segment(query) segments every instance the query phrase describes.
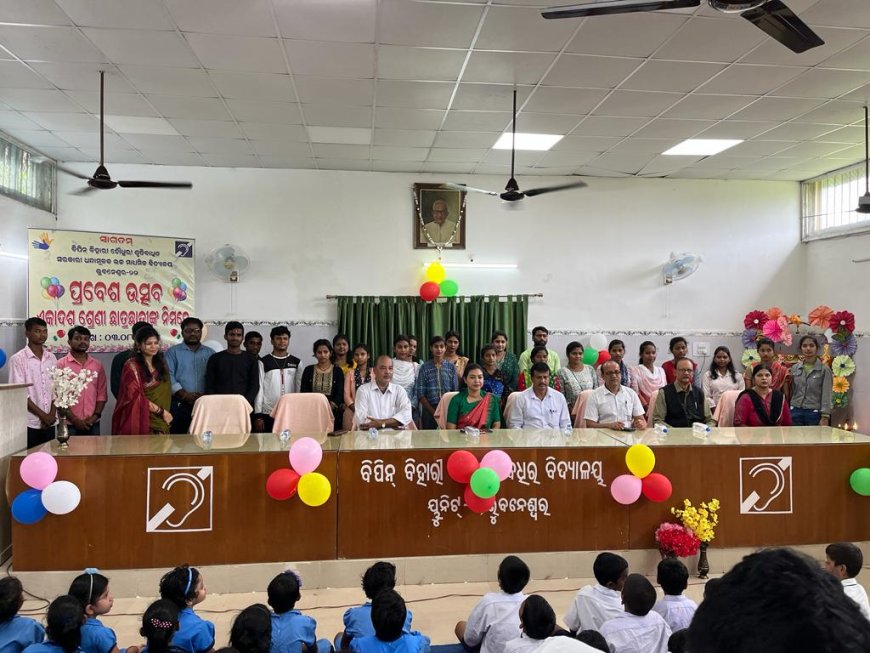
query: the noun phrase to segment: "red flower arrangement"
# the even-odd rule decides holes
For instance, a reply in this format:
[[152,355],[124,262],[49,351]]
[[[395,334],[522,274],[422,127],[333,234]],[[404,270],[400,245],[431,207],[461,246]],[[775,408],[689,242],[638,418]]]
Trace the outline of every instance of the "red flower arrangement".
[[766,322],[769,320],[768,315],[763,311],[755,310],[748,313],[744,318],[744,327],[747,329],[756,329],[761,330]]
[[664,522],[658,528],[655,533],[655,538],[662,552],[672,553],[678,557],[688,557],[697,554],[700,546],[700,541],[696,535],[689,529],[680,524],[669,522]]
[[832,314],[829,320],[829,326],[831,330],[844,336],[848,333],[852,333],[855,328],[855,319],[853,314],[848,311],[840,311]]

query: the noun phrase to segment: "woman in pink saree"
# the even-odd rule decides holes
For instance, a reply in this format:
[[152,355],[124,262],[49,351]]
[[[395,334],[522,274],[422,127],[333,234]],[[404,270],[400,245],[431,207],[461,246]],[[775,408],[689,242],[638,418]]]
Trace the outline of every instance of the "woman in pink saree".
[[135,353],[124,365],[121,377],[120,391],[112,418],[112,433],[118,435],[135,435],[168,434],[172,417],[169,410],[171,399],[171,388],[169,371],[160,348],[160,336],[153,327],[147,326],[138,330],[134,336],[135,346]]

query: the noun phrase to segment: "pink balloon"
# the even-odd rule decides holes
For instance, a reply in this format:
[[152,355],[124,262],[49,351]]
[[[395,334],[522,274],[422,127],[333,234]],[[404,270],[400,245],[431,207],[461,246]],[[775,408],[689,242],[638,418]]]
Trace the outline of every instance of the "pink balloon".
[[509,455],[505,452],[501,450],[491,450],[484,455],[480,463],[480,467],[488,467],[493,469],[496,473],[500,481],[504,481],[509,477],[512,472],[512,461]]
[[49,454],[44,452],[36,452],[25,457],[20,466],[20,475],[23,481],[30,486],[38,490],[42,490],[53,482],[57,476],[58,466],[55,458]]
[[319,443],[311,437],[305,437],[298,440],[292,444],[289,453],[289,460],[292,467],[300,476],[314,471],[319,465],[322,459],[323,452]]
[[642,480],[631,474],[624,474],[615,478],[610,485],[611,496],[619,503],[625,505],[631,504],[638,500],[642,491]]
[[54,298],[58,297],[59,287],[59,286],[51,284],[47,289],[47,293],[48,293],[50,297]]

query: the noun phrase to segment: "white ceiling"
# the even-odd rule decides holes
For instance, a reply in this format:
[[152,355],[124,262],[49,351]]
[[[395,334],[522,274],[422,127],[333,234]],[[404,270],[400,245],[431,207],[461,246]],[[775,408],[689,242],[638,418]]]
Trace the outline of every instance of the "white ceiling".
[[[693,10],[545,21],[538,8],[570,1],[529,0],[0,0],[0,130],[62,162],[98,160],[98,70],[107,71],[106,110],[119,132],[107,132],[106,162],[210,166],[301,168],[414,172],[506,174],[510,154],[490,149],[510,123],[511,90],[517,84],[520,107],[517,130],[567,135],[551,152],[518,152],[518,174],[632,176],[801,180],[863,159],[863,104],[870,99],[870,0],[788,0],[788,5],[826,41],[826,45],[796,55],[738,16],[720,14],[706,6]],[[664,157],[659,154],[687,137],[744,138],[746,142],[713,157]],[[308,127],[345,128],[349,143],[371,131],[371,145],[311,142]]]

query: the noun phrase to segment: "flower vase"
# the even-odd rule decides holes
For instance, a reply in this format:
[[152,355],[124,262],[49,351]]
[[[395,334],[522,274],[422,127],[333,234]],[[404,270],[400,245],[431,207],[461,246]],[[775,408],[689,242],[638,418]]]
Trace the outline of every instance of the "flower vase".
[[56,437],[61,449],[67,449],[70,436],[66,417],[61,414],[58,418],[58,422],[56,428]]
[[698,577],[701,579],[707,579],[710,568],[707,556],[708,542],[701,542],[700,547],[700,554],[698,562]]

